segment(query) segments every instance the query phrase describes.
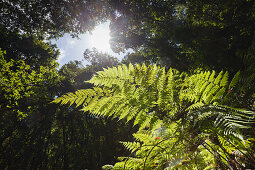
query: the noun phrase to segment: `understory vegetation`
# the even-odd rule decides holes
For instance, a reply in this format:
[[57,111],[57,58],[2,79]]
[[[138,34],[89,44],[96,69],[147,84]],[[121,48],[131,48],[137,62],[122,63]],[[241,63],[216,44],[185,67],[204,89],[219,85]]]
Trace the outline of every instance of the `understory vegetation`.
[[[38,0],[31,1],[17,0],[2,0],[0,4],[0,152],[0,169],[73,169],[77,170],[118,169],[166,169],[203,169],[232,170],[255,169],[255,22],[255,2],[251,0],[226,0],[222,1],[186,0]],[[84,66],[81,61],[70,61],[59,68],[60,49],[53,42],[67,33],[75,38],[93,30],[96,26],[106,21],[110,23],[111,48],[116,54],[130,50],[120,62],[116,57],[96,50],[84,49],[83,59],[89,64]]]
[[74,93],[68,93],[54,100],[54,103],[82,106],[82,110],[94,116],[108,117],[122,119],[127,122],[134,119],[133,125],[139,125],[139,130],[133,134],[135,142],[121,142],[132,154],[127,157],[120,157],[121,162],[115,164],[113,169],[169,169],[174,168],[189,169],[193,169],[198,167],[202,169],[208,169],[216,167],[225,169],[230,168],[242,169],[255,163],[251,146],[251,139],[253,132],[247,134],[247,130],[250,131],[255,122],[254,112],[247,110],[236,108],[233,100],[229,102],[233,94],[237,90],[236,86],[240,80],[240,72],[236,73],[231,81],[228,81],[228,72],[221,72],[217,74],[213,71],[197,71],[193,74],[181,73],[173,69],[166,70],[155,65],[146,66],[134,65],[130,64],[128,68],[126,65],[106,69],[99,72],[88,81],[94,85],[94,88],[90,89],[79,90]]

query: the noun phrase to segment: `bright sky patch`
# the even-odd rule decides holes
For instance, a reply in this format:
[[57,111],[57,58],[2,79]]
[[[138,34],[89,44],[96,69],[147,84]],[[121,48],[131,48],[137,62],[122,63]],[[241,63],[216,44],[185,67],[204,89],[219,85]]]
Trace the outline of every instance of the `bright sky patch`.
[[98,25],[100,26],[96,27],[94,31],[92,31],[91,40],[93,48],[94,47],[100,51],[105,52],[109,51],[110,49],[110,42],[109,44],[110,36],[110,32],[109,27],[102,25]]

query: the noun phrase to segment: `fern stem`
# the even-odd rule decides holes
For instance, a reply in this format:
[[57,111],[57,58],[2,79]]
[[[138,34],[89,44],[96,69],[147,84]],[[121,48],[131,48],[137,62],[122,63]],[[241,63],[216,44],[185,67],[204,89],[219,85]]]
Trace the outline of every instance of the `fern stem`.
[[[223,159],[227,162],[229,161],[226,159],[219,153],[213,148],[205,141],[204,143],[216,153]],[[224,165],[226,165],[231,169],[233,168],[227,164]]]
[[247,155],[243,152],[231,142],[223,136],[222,136],[227,142],[235,147],[235,149],[236,149],[241,152],[241,153],[247,157],[251,156],[249,157],[254,161],[252,161],[255,165],[255,159],[253,155],[249,152],[247,148],[245,148],[245,149],[249,155],[250,156]]
[[[203,144],[206,143],[208,145],[205,141],[204,143],[201,144],[203,147],[213,155],[214,155],[212,151],[208,148],[206,148],[208,147]],[[216,151],[209,146],[212,150],[218,154],[225,160],[225,158],[224,158]],[[224,163],[225,166],[229,167],[231,170],[232,168],[228,166],[230,165],[227,165]]]
[[[227,156],[229,160],[232,160],[237,163],[240,167],[245,168],[236,160],[234,159],[236,158],[231,158],[231,157],[230,153],[227,152],[225,148],[224,148],[220,142],[217,144],[213,143],[218,146],[219,146],[226,156],[226,158]],[[217,134],[216,132],[216,137],[218,141],[218,139]]]
[[149,152],[145,159],[143,167],[144,170],[145,168],[145,167],[147,159],[154,148],[158,146],[156,145],[158,145],[163,142],[169,139],[173,138],[175,137],[169,137],[165,139],[163,139],[163,140],[159,142],[155,145],[153,147]]

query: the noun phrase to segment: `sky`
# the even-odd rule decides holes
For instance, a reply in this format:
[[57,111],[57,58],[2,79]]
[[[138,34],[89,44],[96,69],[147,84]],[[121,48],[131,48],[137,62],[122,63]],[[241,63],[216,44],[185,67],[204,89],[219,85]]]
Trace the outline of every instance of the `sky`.
[[[118,54],[113,52],[109,47],[109,38],[109,22],[105,22],[105,23],[98,25],[92,33],[93,34],[87,33],[83,34],[79,36],[79,39],[75,38],[73,38],[68,34],[66,34],[62,37],[57,40],[51,41],[56,44],[60,51],[60,55],[58,59],[59,67],[60,67],[65,64],[72,60],[77,60],[82,62],[84,66],[88,64],[90,64],[84,60],[83,59],[83,52],[87,49],[91,49],[94,47],[98,49],[100,51],[105,52],[111,55],[116,57],[120,60],[124,57],[126,53],[122,53]],[[98,45],[95,43],[100,43],[101,40],[101,45],[102,47],[102,43],[106,43],[106,47],[101,50],[96,47]],[[106,40],[101,39],[104,38],[108,38],[108,39]],[[108,37],[107,36],[106,34],[108,34]]]

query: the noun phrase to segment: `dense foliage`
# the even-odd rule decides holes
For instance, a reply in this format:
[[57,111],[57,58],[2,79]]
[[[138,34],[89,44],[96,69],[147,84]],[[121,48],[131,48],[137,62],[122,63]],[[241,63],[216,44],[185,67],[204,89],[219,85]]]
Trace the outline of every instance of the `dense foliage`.
[[108,58],[98,54],[90,54],[95,58],[99,57],[101,62],[96,61],[91,65],[85,68],[78,62],[71,62],[65,65],[59,70],[57,70],[58,65],[56,60],[60,54],[56,46],[50,42],[51,38],[57,38],[61,36],[65,33],[69,33],[74,36],[92,29],[99,23],[104,21],[109,16],[107,11],[97,6],[102,2],[77,1],[13,1],[5,0],[0,2],[0,49],[0,91],[1,95],[0,110],[0,143],[0,169],[99,169],[103,164],[116,162],[117,155],[120,155],[122,146],[117,142],[120,140],[126,140],[132,138],[129,125],[124,125],[116,120],[107,120],[88,116],[82,112],[75,108],[60,107],[50,103],[55,97],[70,91],[74,91],[81,88],[87,88],[91,86],[83,82],[89,79],[96,70],[100,70],[104,67],[116,65],[117,60],[113,58],[115,62],[102,65]]
[[[45,0],[1,0],[0,5],[0,154],[0,169],[99,169],[104,165],[105,169],[239,169],[254,169],[255,161],[254,145],[255,77],[255,2],[251,0],[217,0],[213,1],[195,0]],[[57,59],[60,53],[56,45],[51,42],[54,38],[58,38],[67,33],[75,37],[87,31],[92,31],[95,25],[110,20],[111,40],[111,48],[116,52],[121,52],[131,48],[134,52],[126,55],[118,67],[119,62],[116,58],[96,50],[85,50],[84,57],[90,64],[85,67],[79,61],[72,61],[58,69]],[[60,106],[54,103],[67,104]]]
[[[85,69],[79,62],[71,62],[65,65],[57,72],[54,65],[51,67],[43,67],[42,65],[38,71],[27,64],[22,60],[17,61],[13,60],[5,61],[5,52],[1,51],[1,72],[0,76],[1,84],[1,116],[1,157],[0,161],[1,169],[18,169],[21,167],[26,167],[30,169],[49,169],[82,169],[86,168],[93,169],[98,169],[103,165],[109,163],[115,163],[117,156],[123,154],[122,147],[117,141],[132,139],[132,126],[113,120],[106,120],[102,118],[97,118],[87,115],[75,108],[59,107],[50,103],[56,96],[63,94],[69,91],[74,91],[80,88],[87,88],[92,86],[83,82],[90,79],[95,70],[100,70],[103,68],[98,65],[90,66]],[[98,58],[103,60],[102,56]],[[108,58],[103,59],[108,60]]]
[[254,146],[253,140],[254,132],[252,131],[246,132],[246,129],[252,129],[255,124],[255,112],[231,107],[231,105],[225,106],[226,102],[231,95],[228,93],[234,93],[235,87],[239,80],[239,73],[236,74],[230,83],[228,81],[228,72],[221,72],[216,76],[215,71],[200,72],[189,75],[171,69],[166,72],[164,68],[151,65],[147,67],[143,64],[142,66],[130,64],[128,68],[126,65],[111,68],[98,72],[89,82],[97,86],[91,89],[79,90],[74,93],[69,93],[53,101],[56,103],[83,106],[83,111],[88,111],[91,115],[125,119],[127,122],[134,119],[134,125],[139,124],[139,131],[133,134],[136,140],[134,143],[127,142],[123,142],[124,146],[129,149],[135,157],[121,157],[122,162],[115,164],[114,169],[149,169],[153,168],[158,169],[171,168],[179,166],[184,169],[189,169],[197,167],[203,168],[226,168],[233,167],[238,169],[246,167],[253,168],[255,162],[253,150]]
[[95,27],[95,25],[105,20],[109,15],[108,15],[103,2],[84,1],[78,0],[45,0],[27,1],[19,0],[13,1],[9,0],[5,0],[0,2],[0,18],[1,16],[0,27],[6,28],[10,31],[18,31],[22,33],[38,35],[36,36],[40,37],[44,36],[53,37],[58,37],[62,35],[67,32],[77,36],[79,34],[91,29]]
[[121,51],[127,48],[134,48],[142,54],[159,62],[164,65],[170,66],[181,70],[185,70],[196,67],[209,67],[219,70],[223,68],[233,71],[237,71],[248,66],[253,63],[246,62],[252,58],[254,64],[254,34],[255,20],[254,9],[255,5],[254,1],[232,0],[217,1],[189,0],[149,0],[130,0],[118,1],[112,0],[112,6],[117,12],[111,24],[112,37],[112,46],[115,51]]

